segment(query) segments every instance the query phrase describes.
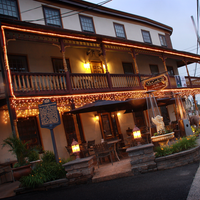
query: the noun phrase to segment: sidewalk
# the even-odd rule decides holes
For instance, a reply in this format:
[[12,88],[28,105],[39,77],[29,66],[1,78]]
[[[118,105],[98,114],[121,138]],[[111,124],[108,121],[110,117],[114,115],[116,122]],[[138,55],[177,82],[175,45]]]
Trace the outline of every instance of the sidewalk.
[[0,199],[9,197],[14,196],[15,196],[15,194],[14,190],[18,188],[20,184],[20,183],[19,181],[15,181],[15,182],[8,183],[4,183],[0,185]]

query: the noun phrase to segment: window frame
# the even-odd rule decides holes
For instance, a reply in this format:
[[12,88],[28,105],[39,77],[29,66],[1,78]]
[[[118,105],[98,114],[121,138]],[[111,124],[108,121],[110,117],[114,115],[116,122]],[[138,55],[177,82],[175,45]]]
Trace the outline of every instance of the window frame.
[[[142,30],[141,30],[144,43],[151,44],[152,44],[152,39],[151,38],[150,31]],[[143,34],[144,33],[148,33],[150,42],[146,41],[145,42],[145,38]]]
[[[159,34],[159,38],[161,46],[166,47],[167,47],[167,44],[165,35]],[[164,43],[165,43],[165,44],[164,45]]]
[[[11,72],[21,72],[21,73],[25,72],[29,72],[30,70],[29,69],[28,56],[23,54],[8,54],[7,57],[8,55],[9,67]],[[24,57],[25,61],[27,65],[25,68],[28,70],[22,71],[19,70],[15,71],[11,69],[13,68],[9,65],[12,65],[9,63],[11,63],[9,59],[10,56],[20,57]]]
[[[44,5],[42,5],[44,18],[45,24],[45,25],[53,27],[63,28],[62,20],[61,15],[60,9],[59,9],[52,7]],[[45,14],[45,9],[52,10],[57,10],[59,14],[60,26],[59,26],[55,24],[49,24],[47,21],[46,12]]]
[[[113,24],[115,32],[117,38],[127,39],[125,28],[123,24],[121,24],[113,22]],[[121,26],[123,29],[124,37],[118,36],[117,34],[116,25]]]
[[12,1],[16,3],[17,16],[19,17],[14,17],[9,15],[1,14],[0,15],[1,16],[6,16],[8,18],[21,20],[20,12],[19,8],[19,4],[18,0],[10,0],[8,1]]
[[[173,66],[167,66],[167,69],[169,76],[174,76],[175,75]],[[173,74],[169,73],[169,71],[173,71]],[[169,69],[170,68],[172,69]]]
[[[52,57],[51,60],[52,60],[52,64],[54,73],[65,73],[64,69],[64,65],[63,68],[63,72],[56,72],[54,64],[54,60],[62,60],[62,64],[63,62],[63,58],[57,57]],[[68,70],[71,74],[71,67],[69,58],[65,58],[66,60]]]
[[[84,15],[79,15],[79,17],[81,28],[83,32],[94,33],[96,33],[94,23],[93,17],[88,16]],[[84,30],[84,27],[83,27],[81,19],[82,17],[85,18],[91,19],[93,30],[93,32],[91,31]]]
[[[159,75],[160,71],[159,73],[159,69],[158,65],[154,64],[150,64],[149,67],[151,72],[151,76],[152,75],[156,76]],[[152,73],[151,66],[156,66],[158,70],[158,73]]]

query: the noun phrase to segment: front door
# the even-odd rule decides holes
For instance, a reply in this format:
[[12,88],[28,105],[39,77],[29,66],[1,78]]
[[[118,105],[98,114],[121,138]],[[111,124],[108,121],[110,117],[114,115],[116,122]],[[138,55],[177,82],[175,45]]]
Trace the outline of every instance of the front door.
[[96,61],[92,61],[91,63],[90,61],[91,73],[104,73],[104,72],[103,68],[102,63],[97,61],[96,63]]
[[118,122],[117,115],[114,113],[113,112],[111,117],[111,113],[102,113],[100,119],[100,124],[102,132],[102,135],[105,140],[110,139],[116,137],[121,133]]

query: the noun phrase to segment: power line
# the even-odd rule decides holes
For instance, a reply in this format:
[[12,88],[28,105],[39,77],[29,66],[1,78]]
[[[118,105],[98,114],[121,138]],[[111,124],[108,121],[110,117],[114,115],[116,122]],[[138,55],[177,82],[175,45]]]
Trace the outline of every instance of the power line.
[[21,14],[26,13],[24,12],[28,12],[39,8],[43,6],[39,6],[28,10],[22,11]]
[[[95,8],[100,5],[101,6],[113,0],[106,0],[101,2],[97,4],[96,4],[93,6],[87,6],[84,10],[76,9],[78,10],[73,10],[63,13],[62,12],[60,16],[63,20],[63,18],[78,14],[86,11],[87,9],[92,8],[94,9]],[[44,18],[39,18],[41,19],[32,20],[28,20],[25,22],[32,22],[44,20]],[[56,17],[59,15],[53,15],[55,16],[51,16],[45,19],[50,19],[54,17]],[[69,15],[64,16],[62,15],[68,14],[70,13],[74,13]],[[75,13],[72,12],[77,12]]]

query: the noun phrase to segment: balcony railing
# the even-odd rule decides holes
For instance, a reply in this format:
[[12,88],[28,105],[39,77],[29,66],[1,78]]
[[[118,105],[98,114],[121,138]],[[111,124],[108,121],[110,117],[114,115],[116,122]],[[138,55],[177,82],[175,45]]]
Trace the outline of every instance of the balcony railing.
[[[75,74],[67,72],[68,73],[24,73],[12,72],[12,82],[15,95],[19,96],[34,95],[62,94],[66,94],[89,93],[96,92],[117,91],[145,89],[143,87],[142,80],[146,79],[151,77],[151,75],[140,75],[124,74],[79,74],[77,73]],[[200,77],[185,77],[186,81],[187,87],[200,87]],[[174,76],[170,76],[169,79],[170,84],[169,84],[168,88],[177,88],[176,82]]]

